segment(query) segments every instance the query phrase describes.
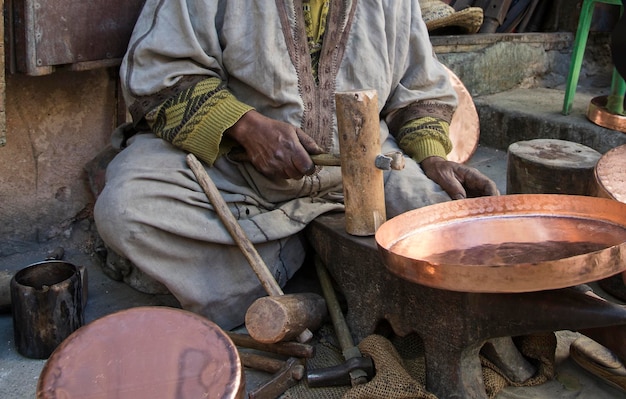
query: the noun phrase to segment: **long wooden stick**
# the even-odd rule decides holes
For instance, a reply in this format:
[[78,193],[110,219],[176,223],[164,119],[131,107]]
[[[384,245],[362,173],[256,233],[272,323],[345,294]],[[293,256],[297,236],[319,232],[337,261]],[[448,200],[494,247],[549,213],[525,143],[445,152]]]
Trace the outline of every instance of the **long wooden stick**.
[[[214,209],[235,242],[239,247],[263,286],[268,295],[272,295],[276,296],[284,294],[281,288],[263,260],[256,250],[253,244],[232,214],[221,194],[201,164],[195,156],[191,153],[186,156],[187,164],[195,175],[198,182],[213,205]],[[301,342],[307,342],[312,338],[312,334],[307,328],[299,335],[298,340]]]

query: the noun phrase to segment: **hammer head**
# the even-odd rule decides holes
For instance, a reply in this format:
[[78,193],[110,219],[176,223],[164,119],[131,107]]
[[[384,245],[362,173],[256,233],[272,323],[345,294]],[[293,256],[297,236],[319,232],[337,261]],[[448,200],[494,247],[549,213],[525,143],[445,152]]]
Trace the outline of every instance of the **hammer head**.
[[375,373],[374,365],[372,359],[368,357],[354,357],[348,359],[342,364],[326,368],[322,368],[313,370],[307,370],[306,376],[306,380],[309,387],[323,387],[334,386],[359,385],[372,379]]
[[287,360],[282,368],[268,381],[259,387],[250,392],[249,391],[248,399],[274,399],[280,396],[290,388],[298,383],[302,379],[304,372],[304,367],[300,360],[292,357]]

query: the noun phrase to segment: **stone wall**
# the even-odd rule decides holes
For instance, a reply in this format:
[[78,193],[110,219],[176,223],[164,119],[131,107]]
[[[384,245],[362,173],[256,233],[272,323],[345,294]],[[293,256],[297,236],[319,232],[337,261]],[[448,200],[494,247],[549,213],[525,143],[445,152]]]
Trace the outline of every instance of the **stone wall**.
[[[574,33],[558,32],[554,33],[496,34],[431,37],[435,52],[440,60],[459,76],[473,97],[492,94],[521,87],[527,88],[538,87],[560,88],[564,86],[569,69],[572,43],[574,39]],[[609,87],[612,67],[608,42],[608,35],[604,33],[592,33],[589,38],[581,73],[580,85],[591,87],[596,86]]]
[[[8,75],[6,81],[6,145],[0,148],[0,257],[28,250],[35,246],[60,238],[69,239],[78,234],[84,234],[78,229],[89,230],[90,205],[93,201],[83,168],[107,143],[115,123],[116,109],[116,83],[106,69],[87,72],[56,72],[48,76],[32,77],[21,75]],[[81,242],[76,245],[90,246],[88,242]]]

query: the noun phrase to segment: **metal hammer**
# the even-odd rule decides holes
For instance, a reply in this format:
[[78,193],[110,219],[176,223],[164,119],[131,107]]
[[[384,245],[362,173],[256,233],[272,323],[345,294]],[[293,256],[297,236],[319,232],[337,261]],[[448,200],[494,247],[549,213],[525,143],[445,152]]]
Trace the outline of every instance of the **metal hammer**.
[[333,288],[330,277],[320,258],[316,256],[315,263],[322,290],[327,304],[335,332],[339,341],[344,358],[346,362],[342,365],[314,370],[307,370],[306,377],[307,384],[311,387],[350,385],[355,386],[365,383],[373,377],[374,373],[374,365],[371,358],[362,356],[361,352],[354,343]]
[[270,380],[267,381],[258,387],[248,393],[248,399],[273,399],[277,398],[290,388],[296,385],[302,378],[304,374],[304,367],[300,360],[292,357],[283,362],[284,361],[277,361],[280,368],[274,372]]

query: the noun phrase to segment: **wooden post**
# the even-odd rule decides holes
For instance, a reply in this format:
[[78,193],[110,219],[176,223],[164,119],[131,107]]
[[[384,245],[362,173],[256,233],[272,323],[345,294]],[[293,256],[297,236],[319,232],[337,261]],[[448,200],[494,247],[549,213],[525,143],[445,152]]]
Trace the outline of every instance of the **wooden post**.
[[377,92],[373,90],[360,90],[362,91],[340,92],[335,94],[339,140],[345,209],[346,231],[350,234],[360,236],[373,235],[381,224],[386,221],[384,194],[383,172],[375,167],[375,159],[381,152],[380,131]]

